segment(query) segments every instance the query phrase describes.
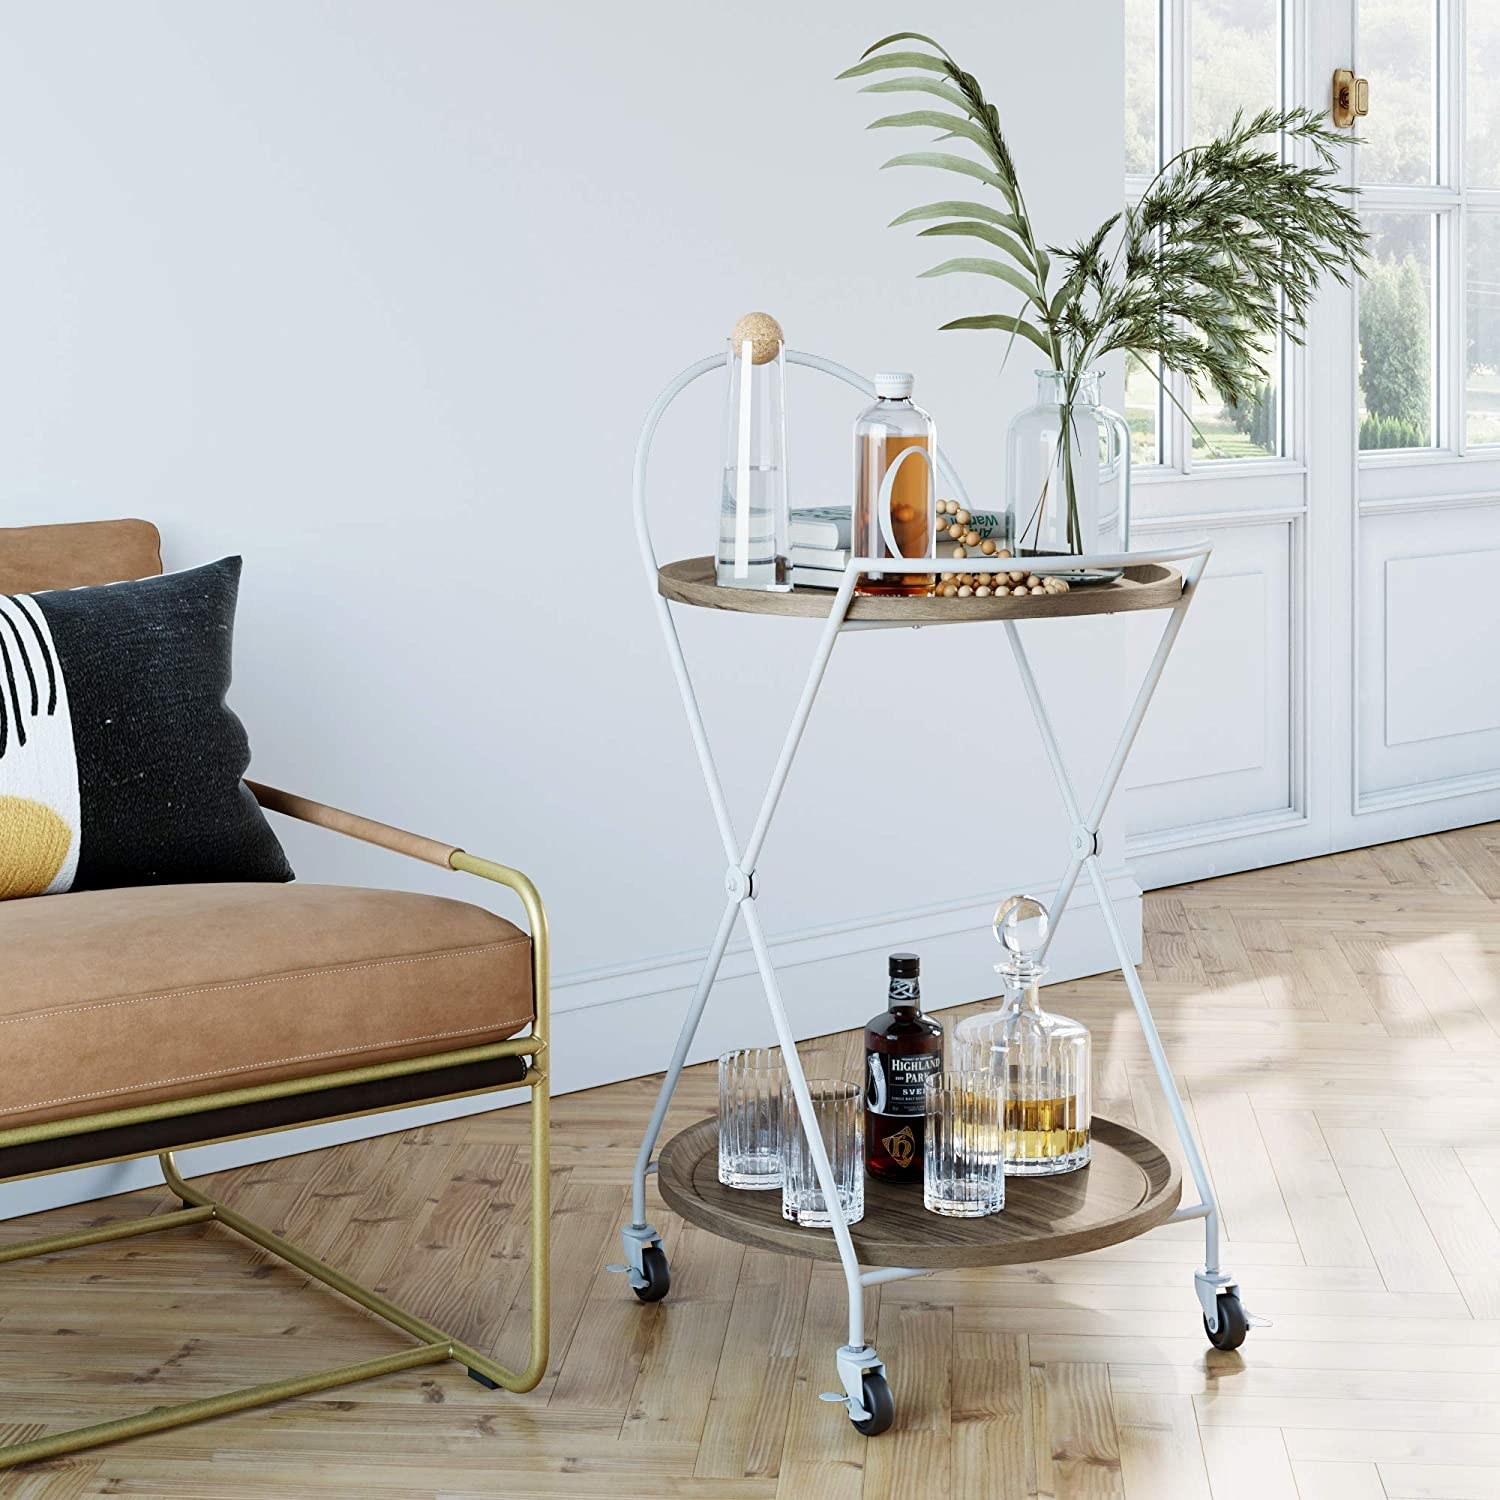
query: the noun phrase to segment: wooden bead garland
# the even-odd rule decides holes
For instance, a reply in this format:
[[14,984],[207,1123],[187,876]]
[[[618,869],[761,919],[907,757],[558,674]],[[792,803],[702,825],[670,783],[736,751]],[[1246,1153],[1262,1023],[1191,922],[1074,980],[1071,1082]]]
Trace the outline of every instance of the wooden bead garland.
[[[1053,575],[1035,575],[1019,569],[992,573],[942,572],[934,588],[934,596],[948,598],[990,597],[1062,594],[1071,591],[1067,581]],[[970,529],[971,513],[950,499],[937,502],[938,526],[954,544],[951,554],[956,561],[967,558],[972,550],[981,556],[1008,559],[1013,554],[990,539],[981,539],[978,533]]]

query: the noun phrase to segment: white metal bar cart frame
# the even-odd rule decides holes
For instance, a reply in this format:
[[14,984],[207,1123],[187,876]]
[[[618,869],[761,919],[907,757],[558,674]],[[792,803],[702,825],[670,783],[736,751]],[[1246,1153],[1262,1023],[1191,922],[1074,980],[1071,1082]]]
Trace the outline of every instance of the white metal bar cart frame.
[[[645,1188],[662,1125],[734,927],[743,920],[802,1121],[814,1118],[807,1084],[757,906],[755,871],[836,641],[844,631],[915,627],[901,621],[848,619],[858,575],[889,564],[869,557],[848,560],[750,835],[739,844],[669,601],[658,589],[658,566],[647,511],[647,470],[654,433],[669,406],[693,381],[726,367],[725,355],[700,359],[667,385],[648,412],[634,459],[634,517],[639,547],[726,858],[724,910],[699,975],[634,1166],[631,1222],[622,1228],[627,1274],[637,1295],[648,1302],[664,1296],[671,1280],[660,1234],[647,1218]],[[1069,860],[1051,905],[1052,937],[1083,874],[1092,885],[1197,1191],[1198,1202],[1175,1210],[1171,1220],[1203,1219],[1206,1257],[1194,1283],[1211,1340],[1231,1318],[1245,1323],[1236,1280],[1220,1267],[1218,1205],[1111,896],[1101,862],[1100,827],[1207,563],[1211,545],[1201,541],[1174,548],[1105,556],[1026,559],[1027,570],[1035,574],[1180,563],[1183,583],[1092,801],[1085,806],[1069,775],[1016,621],[1003,621],[1006,637],[1071,825]],[[869,1379],[874,1376],[885,1391],[884,1366],[865,1334],[863,1294],[867,1286],[929,1273],[920,1268],[862,1268],[836,1194],[830,1163],[819,1133],[809,1132],[810,1156],[832,1212],[832,1228],[848,1290],[848,1339],[835,1356],[842,1390],[825,1398],[843,1403],[855,1425],[873,1433],[889,1423],[871,1411]],[[1002,572],[1015,566],[1014,559],[972,557],[903,562],[907,572]],[[871,396],[874,385],[855,371],[819,356],[787,350],[788,363],[824,372]],[[961,504],[969,505],[962,481],[939,449],[937,469]]]

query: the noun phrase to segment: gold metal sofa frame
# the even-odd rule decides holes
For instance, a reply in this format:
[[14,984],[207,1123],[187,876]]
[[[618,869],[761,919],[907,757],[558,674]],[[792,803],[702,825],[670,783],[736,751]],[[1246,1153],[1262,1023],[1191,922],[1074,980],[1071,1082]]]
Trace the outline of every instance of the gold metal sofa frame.
[[[264,808],[410,856],[507,886],[521,899],[530,929],[534,1013],[530,1033],[488,1045],[0,1131],[0,1161],[6,1149],[99,1132],[120,1132],[180,1120],[184,1133],[169,1150],[129,1149],[71,1162],[76,1167],[157,1154],[167,1186],[183,1202],[180,1210],[0,1248],[0,1264],[209,1221],[218,1222],[411,1335],[418,1343],[387,1356],[282,1380],[0,1447],[0,1470],[425,1365],[456,1360],[482,1385],[523,1392],[536,1387],[546,1370],[549,1348],[549,1097],[546,1058],[549,1012],[548,930],[545,908],[532,882],[521,872],[410,833],[252,782],[251,789]],[[174,1150],[376,1113],[387,1109],[522,1087],[531,1089],[531,1350],[525,1369],[512,1371],[194,1188],[177,1172]],[[498,1059],[525,1061],[524,1073],[510,1081],[404,1098],[400,1106],[385,1103],[290,1119],[283,1124],[198,1137],[192,1130],[193,1118],[327,1090],[357,1091],[363,1085],[437,1072],[451,1083],[457,1070]],[[0,1179],[12,1181],[53,1170],[43,1167]]]

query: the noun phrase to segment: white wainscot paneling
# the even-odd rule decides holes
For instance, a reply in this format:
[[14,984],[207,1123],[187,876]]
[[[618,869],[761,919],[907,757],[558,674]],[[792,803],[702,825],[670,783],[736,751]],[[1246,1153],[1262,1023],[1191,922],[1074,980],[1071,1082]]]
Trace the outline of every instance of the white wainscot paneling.
[[[1126,814],[1132,856],[1229,835],[1249,821],[1291,812],[1293,803],[1292,520],[1278,520],[1255,525],[1216,527],[1211,533],[1214,552],[1136,746],[1126,779]],[[1132,616],[1129,634],[1129,680],[1135,683],[1145,670],[1162,628],[1160,615]],[[1172,543],[1178,535],[1152,528],[1148,543]]]
[[1500,729],[1500,593],[1494,586],[1500,559],[1499,548],[1462,556],[1450,554],[1386,560],[1385,744],[1394,746]]
[[1356,730],[1359,768],[1358,805],[1363,812],[1399,803],[1465,795],[1500,783],[1500,504],[1449,506],[1431,503],[1418,507],[1368,512],[1361,518],[1358,614]]

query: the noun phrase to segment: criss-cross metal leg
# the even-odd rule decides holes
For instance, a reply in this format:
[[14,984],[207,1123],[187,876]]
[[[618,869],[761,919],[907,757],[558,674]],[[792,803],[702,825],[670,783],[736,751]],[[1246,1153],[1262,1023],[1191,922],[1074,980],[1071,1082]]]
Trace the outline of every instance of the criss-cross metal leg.
[[1185,572],[1183,593],[1164,628],[1091,805],[1086,812],[1075,790],[1017,625],[1007,621],[1005,628],[1010,648],[1070,822],[1070,858],[1051,905],[1050,945],[1081,875],[1086,873],[1093,888],[1198,1195],[1198,1203],[1176,1210],[1173,1220],[1204,1219],[1206,1259],[1194,1282],[1211,1332],[1218,1330],[1220,1296],[1238,1293],[1237,1283],[1219,1265],[1219,1213],[1214,1191],[1128,945],[1112,903],[1102,862],[1101,826],[1208,559],[1206,552],[1191,561]]
[[758,911],[755,870],[852,596],[855,574],[847,574],[823,631],[748,841],[737,850],[720,779],[667,601],[657,598],[668,653],[683,666],[677,678],[728,859],[724,879],[727,903],[692,997],[637,1157],[632,1185],[632,1220],[621,1231],[626,1260],[623,1267],[636,1291],[650,1293],[653,1287],[646,1252],[661,1248],[660,1233],[646,1218],[645,1185],[663,1122],[737,919],[743,919],[783,1057],[789,1086],[796,1101],[819,1185],[830,1207],[831,1223],[849,1293],[848,1338],[837,1359],[850,1415],[856,1422],[870,1418],[862,1398],[864,1372],[883,1369],[864,1338],[862,1270],[838,1200],[836,1184],[824,1141],[816,1127],[812,1101]]

